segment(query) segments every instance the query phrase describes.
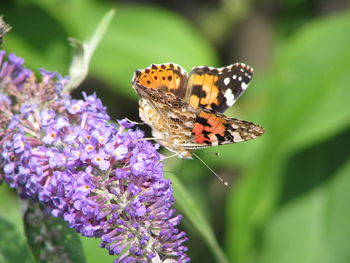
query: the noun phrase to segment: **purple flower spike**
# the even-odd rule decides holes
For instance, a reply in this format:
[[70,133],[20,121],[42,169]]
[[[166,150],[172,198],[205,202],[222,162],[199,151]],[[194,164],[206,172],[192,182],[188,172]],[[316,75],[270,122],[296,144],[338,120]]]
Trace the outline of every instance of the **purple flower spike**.
[[58,74],[41,70],[41,81],[36,80],[32,72],[23,67],[23,59],[17,57],[13,54],[6,56],[6,52],[0,51],[0,145],[1,149],[0,162],[0,178],[17,190],[22,198],[29,198],[41,202],[53,216],[63,218],[69,225],[82,235],[101,238],[101,246],[107,249],[109,254],[117,256],[114,262],[189,262],[184,244],[187,239],[185,233],[177,230],[182,216],[177,216],[172,208],[174,200],[171,182],[163,177],[161,158],[154,145],[147,141],[142,141],[143,133],[139,130],[129,130],[134,124],[124,120],[118,121],[119,125],[111,123],[105,107],[95,94],[91,95],[83,94],[84,100],[75,100],[62,93],[67,79],[61,78]]
[[11,83],[18,86],[22,86],[26,79],[31,75],[30,71],[23,67],[24,60],[23,59],[18,57],[14,54],[10,53],[6,60],[6,53],[5,51],[1,51],[0,58],[0,77],[6,84]]

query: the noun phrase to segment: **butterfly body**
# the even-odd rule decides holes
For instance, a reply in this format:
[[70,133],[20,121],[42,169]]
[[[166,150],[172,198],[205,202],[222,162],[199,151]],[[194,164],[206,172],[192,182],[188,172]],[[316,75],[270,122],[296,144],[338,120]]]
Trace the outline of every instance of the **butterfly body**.
[[[154,93],[158,93],[158,91],[150,91],[152,98],[147,95],[139,100],[140,112],[140,118],[152,128],[152,136],[163,146],[173,152],[177,153],[182,158],[187,159],[192,158],[192,154],[182,146],[192,135],[192,128],[195,122],[196,116],[195,112],[192,107],[188,107],[181,99],[170,94],[162,94],[154,95]],[[139,87],[140,90],[145,87]]]
[[250,122],[229,118],[222,114],[228,107],[232,106],[248,85],[253,73],[252,69],[244,64],[238,63],[222,68],[199,67],[193,68],[189,75],[179,66],[168,62],[168,64],[154,65],[140,71],[136,71],[133,80],[133,87],[141,98],[139,102],[140,108],[140,118],[152,128],[152,135],[161,145],[174,152],[180,157],[186,159],[192,158],[191,150],[213,146],[249,140],[264,134],[263,128]]

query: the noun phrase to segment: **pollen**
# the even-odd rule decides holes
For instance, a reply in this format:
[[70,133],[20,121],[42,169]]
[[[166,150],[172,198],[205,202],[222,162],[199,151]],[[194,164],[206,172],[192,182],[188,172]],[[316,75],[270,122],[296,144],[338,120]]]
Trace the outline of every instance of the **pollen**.
[[93,147],[90,145],[89,145],[85,148],[90,151],[91,150],[93,150]]

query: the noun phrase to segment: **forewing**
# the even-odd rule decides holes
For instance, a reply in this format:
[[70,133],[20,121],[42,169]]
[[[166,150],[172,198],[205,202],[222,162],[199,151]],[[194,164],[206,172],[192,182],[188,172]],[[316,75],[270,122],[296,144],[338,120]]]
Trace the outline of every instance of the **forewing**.
[[186,101],[195,109],[202,107],[202,108],[211,109],[215,111],[223,113],[228,108],[232,106],[247,88],[252,77],[253,73],[253,69],[250,67],[242,63],[236,63],[229,66],[219,68],[205,67],[197,67],[193,68],[189,75],[186,87]]
[[262,127],[251,122],[246,121],[232,118],[229,118],[224,115],[209,109],[198,109],[197,116],[192,131],[192,139],[188,142],[183,145],[186,149],[191,149],[202,148],[211,146],[227,144],[241,142],[250,140],[258,137],[264,134],[264,130]]
[[134,89],[138,92],[136,84],[141,85],[147,88],[152,89],[159,90],[167,93],[171,93],[180,98],[184,98],[185,94],[185,85],[187,81],[187,73],[181,66],[171,63],[157,65],[153,64],[147,68],[140,70],[135,71],[134,76],[132,82]]

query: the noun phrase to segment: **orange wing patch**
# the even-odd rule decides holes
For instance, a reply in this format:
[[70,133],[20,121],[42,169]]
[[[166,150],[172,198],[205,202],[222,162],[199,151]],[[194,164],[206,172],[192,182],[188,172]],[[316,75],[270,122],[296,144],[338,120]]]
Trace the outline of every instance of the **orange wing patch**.
[[242,63],[236,63],[229,66],[218,68],[214,68],[206,66],[193,68],[189,76],[189,80],[186,86],[186,99],[192,107],[196,109],[200,107],[213,110],[222,113],[228,108],[232,106],[246,89],[253,75],[253,69],[250,67]]
[[215,134],[218,134],[224,136],[225,130],[226,132],[226,127],[227,121],[223,118],[220,116],[215,114],[208,111],[202,111],[197,115],[196,122],[192,130],[192,134],[193,133],[195,138],[194,141],[195,142],[199,144],[215,144],[215,141],[217,141]]
[[136,71],[132,82],[135,89],[136,84],[152,89],[156,89],[165,92],[171,93],[178,97],[183,98],[185,94],[185,84],[187,80],[187,72],[183,68],[178,65],[171,63],[164,64],[158,65],[153,64],[149,67],[141,71],[139,70]]
[[219,145],[231,143],[235,143],[250,140],[255,138],[264,134],[264,129],[258,125],[253,123],[241,120],[230,118],[228,118],[224,115],[209,109],[201,109],[199,112],[197,109],[197,114],[195,123],[192,130],[192,134],[193,136],[191,142],[185,144],[184,147],[187,149],[193,149],[206,147],[215,145]]
[[195,109],[201,107],[211,109],[211,105],[219,103],[217,99],[219,95],[219,88],[215,84],[218,80],[218,75],[208,74],[192,73],[189,78],[187,88],[188,86],[188,91],[192,91],[189,98],[189,104]]

